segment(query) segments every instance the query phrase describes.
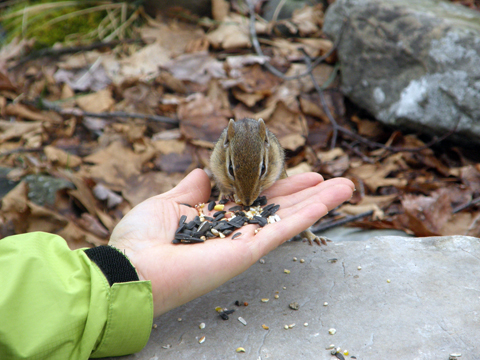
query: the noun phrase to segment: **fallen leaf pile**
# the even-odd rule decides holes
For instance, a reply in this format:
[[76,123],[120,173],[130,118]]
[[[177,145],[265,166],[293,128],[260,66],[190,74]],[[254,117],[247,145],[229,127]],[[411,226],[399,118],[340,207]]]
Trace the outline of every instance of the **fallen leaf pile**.
[[[252,48],[248,14],[235,13],[216,8],[214,22],[189,23],[175,19],[151,19],[136,31],[141,41],[54,57],[43,57],[20,64],[22,54],[30,49],[32,41],[16,41],[0,50],[0,237],[38,230],[56,233],[64,237],[71,248],[106,244],[115,225],[132,207],[149,197],[170,190],[191,170],[198,167],[208,169],[209,157],[214,144],[230,118],[262,118],[286,150],[288,174],[315,170],[327,178],[344,176],[354,180],[357,190],[351,201],[332,212],[319,225],[351,216],[358,220],[348,223],[353,226],[400,229],[418,236],[457,234],[480,236],[480,211],[474,202],[480,195],[480,161],[473,150],[438,142],[426,148],[421,136],[387,130],[344,99],[339,89],[335,53],[329,56],[309,73],[305,55],[314,58],[327,54],[335,45],[322,34],[323,8],[317,5],[296,11],[292,19],[270,24],[257,18],[255,29],[264,53],[261,57]],[[356,139],[339,132],[336,148],[331,149],[332,126],[314,85],[322,86],[326,104],[339,125],[357,134]],[[285,80],[271,73],[263,66],[267,62],[287,76],[308,75],[290,80]]]

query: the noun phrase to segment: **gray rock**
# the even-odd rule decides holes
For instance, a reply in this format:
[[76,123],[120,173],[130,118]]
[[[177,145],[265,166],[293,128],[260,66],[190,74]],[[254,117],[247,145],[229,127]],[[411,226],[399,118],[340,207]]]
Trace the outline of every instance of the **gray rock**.
[[[480,239],[460,236],[420,238],[392,236],[376,237],[358,242],[355,234],[349,232],[343,242],[338,240],[322,248],[294,242],[284,244],[266,256],[264,265],[258,262],[245,272],[217,289],[154,320],[158,327],[153,330],[147,346],[139,353],[122,358],[146,360],[153,359],[281,359],[335,359],[326,348],[331,344],[346,350],[358,359],[387,359],[410,360],[448,359],[450,353],[462,353],[460,360],[480,359],[480,306],[480,279],[476,270],[480,267]],[[227,321],[221,320],[215,309],[216,305],[236,310]],[[248,301],[248,306],[234,306],[235,300]],[[299,303],[299,310],[291,310],[288,305],[293,302]],[[246,354],[236,354],[237,347],[245,348]],[[201,336],[207,337],[203,344],[197,343]],[[237,320],[238,316],[246,320],[246,326]],[[337,329],[334,335],[329,334],[329,328]],[[207,324],[203,330],[198,327],[201,322]],[[268,303],[261,302],[260,298],[269,298]],[[284,325],[296,325],[286,330]],[[284,269],[290,269],[290,274],[284,273]],[[270,328],[264,331],[262,324]],[[273,298],[278,291],[279,299]]]
[[327,9],[323,31],[334,37],[338,36],[343,19],[347,18],[338,52],[342,67],[343,91],[351,100],[368,111],[385,124],[441,135],[454,128],[456,121],[460,121],[454,139],[465,144],[480,143],[480,13],[447,1],[433,0],[338,0]]

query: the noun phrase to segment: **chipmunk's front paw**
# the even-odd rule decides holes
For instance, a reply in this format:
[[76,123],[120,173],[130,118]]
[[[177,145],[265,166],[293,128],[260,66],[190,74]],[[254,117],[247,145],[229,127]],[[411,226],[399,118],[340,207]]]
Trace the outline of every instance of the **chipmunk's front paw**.
[[313,245],[313,242],[317,243],[319,246],[323,244],[323,245],[327,245],[327,242],[325,241],[329,240],[328,238],[321,236],[319,237],[309,230],[306,230],[300,233],[300,238],[304,238],[308,240],[310,245]]

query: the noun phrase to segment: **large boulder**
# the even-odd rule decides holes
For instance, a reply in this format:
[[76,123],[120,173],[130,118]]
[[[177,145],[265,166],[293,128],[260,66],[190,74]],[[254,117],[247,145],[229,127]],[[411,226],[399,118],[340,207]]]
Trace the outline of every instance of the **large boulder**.
[[335,38],[341,33],[342,23],[346,19],[338,52],[342,68],[342,90],[347,97],[386,124],[442,135],[454,128],[459,119],[459,124],[453,139],[466,144],[480,144],[480,13],[446,1],[434,0],[338,0],[327,9],[323,31]]

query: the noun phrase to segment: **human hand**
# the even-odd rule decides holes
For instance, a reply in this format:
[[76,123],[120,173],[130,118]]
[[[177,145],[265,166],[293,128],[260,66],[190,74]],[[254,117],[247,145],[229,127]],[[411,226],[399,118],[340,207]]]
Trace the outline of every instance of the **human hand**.
[[171,244],[181,215],[187,215],[187,221],[191,220],[198,214],[196,209],[180,204],[185,203],[193,205],[208,201],[210,194],[210,181],[204,170],[196,169],[169,192],[149,198],[130,211],[115,227],[109,243],[126,254],[136,269],[140,280],[151,280],[154,305],[154,316],[158,316],[214,289],[247,269],[261,257],[310,226],[329,211],[351,197],[354,187],[350,179],[338,178],[325,181],[318,173],[307,173],[294,176],[278,181],[263,193],[270,203],[281,204],[278,213],[282,220],[276,223],[267,225],[257,234],[253,233],[258,225],[248,225],[241,228],[242,235],[234,240],[229,236],[223,239],[217,238],[199,244],[183,245]]

